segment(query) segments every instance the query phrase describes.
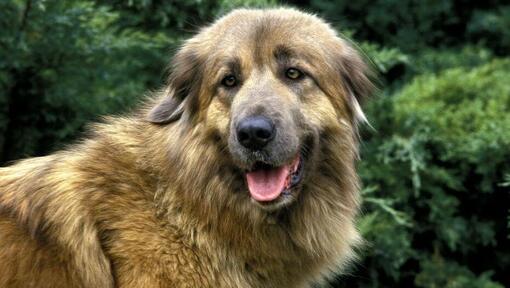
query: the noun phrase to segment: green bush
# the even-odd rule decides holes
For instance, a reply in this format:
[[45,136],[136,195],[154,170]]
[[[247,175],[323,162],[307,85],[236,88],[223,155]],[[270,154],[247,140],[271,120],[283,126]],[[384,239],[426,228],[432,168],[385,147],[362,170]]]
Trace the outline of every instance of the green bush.
[[370,188],[365,190],[365,213],[360,222],[361,231],[369,241],[365,262],[361,265],[370,271],[366,285],[373,288],[384,283],[391,286],[401,283],[410,283],[422,287],[504,287],[490,278],[494,271],[501,273],[509,266],[508,248],[503,248],[506,238],[507,192],[500,183],[505,183],[504,173],[510,171],[510,90],[510,60],[494,60],[489,63],[473,68],[451,68],[438,74],[430,73],[417,77],[394,96],[382,96],[371,104],[368,110],[377,132],[368,131],[368,141],[363,145],[361,171],[365,185]]
[[122,17],[117,13],[88,1],[1,1],[0,6],[1,16],[0,44],[2,48],[0,58],[0,102],[4,103],[0,112],[0,132],[3,137],[0,143],[0,162],[33,155],[43,154],[60,147],[76,137],[85,124],[100,115],[128,109],[146,90],[148,86],[154,86],[160,83],[168,48],[174,43],[162,33],[149,34],[135,30],[125,30],[118,32],[114,24]]
[[453,262],[449,262],[439,257],[434,257],[433,259],[424,261],[420,266],[422,271],[416,278],[415,284],[419,287],[450,288],[504,288],[503,285],[493,282],[491,279],[493,273],[489,272],[485,272],[478,276],[465,267]]
[[471,40],[478,40],[498,53],[502,55],[507,55],[510,44],[510,6],[508,2],[503,6],[497,6],[489,11],[475,11],[467,26],[467,33]]
[[509,39],[509,6],[507,1],[494,0],[486,1],[456,1],[452,0],[438,1],[392,0],[364,0],[356,1],[334,0],[310,0],[310,5],[313,9],[320,12],[343,30],[348,29],[354,31],[354,36],[358,39],[363,39],[389,46],[401,48],[404,52],[418,52],[425,47],[443,48],[450,47],[457,47],[470,43],[475,44],[482,43],[504,56],[508,51]]
[[[491,192],[494,188],[494,184],[502,180],[501,170],[509,158],[510,152],[506,148],[510,147],[510,80],[510,61],[494,61],[488,64],[472,70],[460,68],[449,70],[439,76],[429,75],[420,77],[402,91],[395,99],[395,116],[397,125],[401,125],[403,134],[410,137],[419,133],[427,133],[426,137],[429,144],[433,145],[436,159],[441,162],[451,161],[455,163],[461,162],[466,165],[457,168],[457,173],[468,176],[470,171],[476,172],[481,180],[478,190],[484,192]],[[422,127],[428,131],[418,131]]]

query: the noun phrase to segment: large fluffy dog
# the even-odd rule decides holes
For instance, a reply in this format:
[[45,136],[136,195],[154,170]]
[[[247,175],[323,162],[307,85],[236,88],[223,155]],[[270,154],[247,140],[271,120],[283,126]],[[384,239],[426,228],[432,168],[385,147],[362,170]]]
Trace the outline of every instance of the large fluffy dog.
[[360,240],[353,223],[359,204],[359,190],[355,167],[357,155],[356,124],[363,116],[357,100],[371,91],[366,68],[358,53],[319,18],[290,9],[238,10],[227,15],[186,42],[174,58],[168,85],[144,108],[128,117],[107,119],[106,123],[94,126],[89,138],[65,151],[45,157],[24,160],[13,166],[0,169],[0,287],[304,287],[320,281],[340,269],[352,256],[352,247]]

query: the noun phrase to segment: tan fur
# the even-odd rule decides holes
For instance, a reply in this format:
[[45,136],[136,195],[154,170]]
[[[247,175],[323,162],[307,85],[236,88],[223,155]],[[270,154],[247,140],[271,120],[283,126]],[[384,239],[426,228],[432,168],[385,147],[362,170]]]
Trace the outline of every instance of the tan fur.
[[[357,155],[356,131],[357,101],[368,93],[370,85],[364,64],[355,51],[319,18],[290,9],[271,10],[238,10],[227,15],[185,43],[173,62],[173,71],[168,86],[144,109],[127,117],[110,118],[92,128],[93,133],[81,143],[50,156],[25,160],[0,170],[0,287],[307,287],[314,282],[320,282],[335,273],[353,256],[352,249],[360,240],[353,223],[359,206],[359,187],[354,165]],[[293,203],[277,212],[268,212],[251,202],[240,172],[227,147],[231,109],[249,96],[251,105],[267,96],[261,87],[270,87],[282,107],[293,107],[318,137],[305,184]],[[273,48],[281,44],[288,45],[303,53],[298,55],[315,79],[305,81],[299,91],[307,96],[300,100],[266,68]],[[229,53],[242,59],[242,71],[250,71],[244,87],[260,87],[247,89],[233,100],[211,88],[217,83],[215,67]],[[147,113],[160,122],[159,126],[146,120]],[[295,128],[296,137],[306,132]],[[267,84],[257,86],[260,80]]]

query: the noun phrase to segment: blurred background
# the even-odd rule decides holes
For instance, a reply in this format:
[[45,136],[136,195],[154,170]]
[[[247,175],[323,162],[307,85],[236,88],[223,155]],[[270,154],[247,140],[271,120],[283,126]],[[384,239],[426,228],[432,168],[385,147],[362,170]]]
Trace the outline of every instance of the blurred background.
[[0,0],[0,167],[16,159],[47,154],[63,147],[81,136],[87,123],[100,120],[100,115],[126,113],[144,97],[144,93],[163,84],[169,59],[183,39],[235,7],[264,7],[282,4],[297,7],[324,17],[347,38],[352,39],[371,60],[380,77],[380,91],[364,106],[374,130],[364,126],[360,170],[364,186],[364,206],[358,225],[368,244],[360,251],[360,262],[330,284],[334,287],[510,287],[510,2],[494,0],[478,1],[456,0],[431,1],[409,0],[307,1],[243,0],[228,1],[188,0],[96,0],[52,1],[34,0]]

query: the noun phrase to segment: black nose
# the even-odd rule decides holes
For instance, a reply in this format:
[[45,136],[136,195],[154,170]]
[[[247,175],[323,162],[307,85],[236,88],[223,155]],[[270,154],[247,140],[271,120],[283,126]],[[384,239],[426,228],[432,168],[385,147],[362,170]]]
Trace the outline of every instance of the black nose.
[[248,117],[240,121],[237,127],[237,133],[238,141],[245,147],[252,150],[260,150],[265,146],[274,138],[275,134],[275,128],[271,120],[266,117],[262,116],[255,116],[251,117]]

